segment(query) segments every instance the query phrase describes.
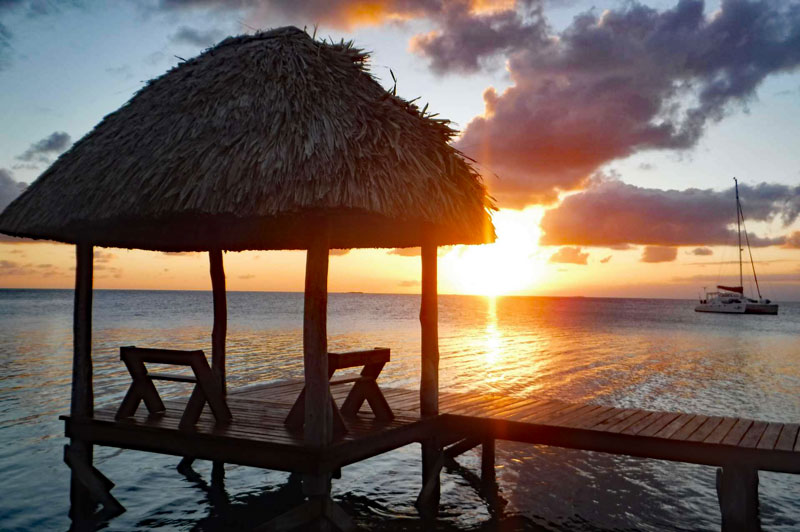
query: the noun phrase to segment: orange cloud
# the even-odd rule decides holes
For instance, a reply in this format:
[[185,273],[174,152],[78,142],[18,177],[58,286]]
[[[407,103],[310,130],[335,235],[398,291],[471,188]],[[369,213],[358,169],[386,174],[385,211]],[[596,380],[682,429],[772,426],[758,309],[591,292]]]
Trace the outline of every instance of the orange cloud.
[[783,247],[791,249],[800,249],[800,231],[795,231],[787,236],[784,243]]
[[672,262],[677,258],[677,247],[659,246],[645,246],[641,259],[641,262],[649,263]]
[[556,263],[562,263],[583,265],[587,265],[589,254],[581,252],[581,247],[562,247],[550,257],[549,262]]

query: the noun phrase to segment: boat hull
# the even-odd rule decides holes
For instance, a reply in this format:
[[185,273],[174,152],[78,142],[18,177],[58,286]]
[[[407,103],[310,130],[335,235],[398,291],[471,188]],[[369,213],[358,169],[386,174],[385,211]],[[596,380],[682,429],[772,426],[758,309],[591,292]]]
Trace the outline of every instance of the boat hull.
[[749,314],[774,315],[778,314],[778,304],[755,303],[739,304],[716,305],[702,304],[697,304],[694,311],[699,312],[733,314]]
[[778,304],[756,303],[747,303],[745,311],[746,314],[778,315]]
[[742,304],[711,305],[702,303],[695,306],[695,311],[698,312],[718,313],[731,314],[744,314],[746,311],[746,306]]

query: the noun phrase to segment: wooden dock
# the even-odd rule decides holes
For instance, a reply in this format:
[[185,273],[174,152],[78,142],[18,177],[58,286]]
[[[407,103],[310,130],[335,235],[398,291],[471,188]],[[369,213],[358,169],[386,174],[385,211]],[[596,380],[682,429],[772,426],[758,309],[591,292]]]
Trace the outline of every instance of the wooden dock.
[[[305,442],[302,431],[288,427],[284,422],[304,383],[297,381],[287,381],[230,391],[227,399],[234,419],[230,424],[218,424],[207,408],[192,431],[178,429],[187,399],[166,400],[166,413],[152,416],[143,407],[131,418],[115,420],[116,405],[98,408],[91,420],[79,421],[65,417],[68,436],[96,444],[279,470],[313,474],[334,471],[349,464],[410,444],[437,438],[444,447],[443,455],[451,457],[483,444],[483,475],[494,479],[494,440],[506,440],[715,466],[728,473],[717,480],[722,504],[752,506],[758,470],[800,474],[800,425],[738,418],[656,411],[472,393],[440,393],[440,416],[420,416],[418,391],[383,387],[383,392],[396,416],[391,421],[378,421],[365,406],[356,418],[345,419],[347,431],[328,446],[316,447]],[[348,385],[332,388],[334,399],[340,403],[348,393]]]

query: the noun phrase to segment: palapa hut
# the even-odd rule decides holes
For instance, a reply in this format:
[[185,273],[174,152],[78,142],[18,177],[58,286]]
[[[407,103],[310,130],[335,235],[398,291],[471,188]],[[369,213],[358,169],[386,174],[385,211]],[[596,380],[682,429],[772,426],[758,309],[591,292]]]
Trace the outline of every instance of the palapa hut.
[[[447,143],[455,133],[447,124],[381,87],[366,69],[367,54],[346,41],[336,44],[317,41],[298,28],[290,27],[228,39],[150,82],[118,110],[110,114],[60,158],[0,215],[0,233],[77,245],[72,403],[68,424],[93,418],[91,343],[92,261],[94,246],[166,251],[209,251],[215,314],[211,368],[224,387],[225,288],[221,251],[307,249],[303,346],[306,382],[304,439],[308,446],[323,448],[333,440],[326,335],[328,249],[422,246],[422,373],[420,393],[422,415],[437,414],[438,352],[436,274],[436,246],[487,243],[495,239],[489,213],[493,206],[479,177],[463,156]],[[97,488],[99,473],[91,467],[93,443],[73,430],[69,448],[74,516],[89,498],[108,500]],[[328,501],[314,508],[330,518],[330,470],[304,477],[304,489],[310,499]],[[434,441],[422,451],[428,471],[438,449]]]

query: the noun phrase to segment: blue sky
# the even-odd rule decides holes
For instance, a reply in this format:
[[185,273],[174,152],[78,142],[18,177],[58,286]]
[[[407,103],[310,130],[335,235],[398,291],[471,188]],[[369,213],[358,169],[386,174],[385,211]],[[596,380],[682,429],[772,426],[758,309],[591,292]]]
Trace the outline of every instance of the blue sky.
[[[0,76],[0,168],[17,181],[30,183],[49,163],[20,160],[19,156],[56,132],[66,132],[72,141],[78,140],[106,115],[123,105],[147,81],[226,36],[290,23],[310,27],[319,22],[317,37],[354,39],[358,45],[373,52],[371,69],[387,88],[392,85],[389,68],[397,75],[399,95],[430,103],[430,108],[477,138],[482,132],[471,121],[485,114],[484,92],[492,86],[503,102],[512,100],[505,90],[538,78],[520,66],[534,55],[525,45],[513,41],[479,58],[480,68],[432,69],[436,51],[413,48],[411,43],[421,35],[441,35],[497,16],[496,27],[522,26],[527,35],[534,31],[536,16],[526,8],[541,7],[549,37],[560,46],[579,28],[575,18],[588,13],[598,25],[605,12],[629,16],[637,5],[648,7],[653,18],[679,9],[678,1],[623,2],[619,1],[546,0],[426,2],[365,2],[361,0],[276,2],[249,0],[226,2],[221,0],[187,1],[54,2],[38,0],[7,0],[0,3]],[[657,196],[666,190],[711,189],[722,194],[731,187],[733,175],[750,186],[761,183],[784,186],[785,196],[772,198],[765,215],[750,220],[750,227],[764,236],[782,238],[800,229],[796,214],[786,226],[776,214],[787,215],[800,181],[800,58],[784,51],[784,67],[771,67],[769,54],[754,58],[752,64],[768,72],[744,98],[734,98],[724,104],[722,116],[707,121],[700,137],[677,148],[634,143],[622,155],[600,158],[545,192],[549,200],[515,200],[504,188],[510,183],[537,188],[537,180],[565,179],[562,175],[541,175],[520,165],[506,166],[506,158],[480,160],[482,171],[506,178],[500,184],[489,181],[490,189],[496,186],[502,209],[525,208],[531,224],[538,224],[547,209],[557,209],[561,197],[598,192],[598,179],[612,179],[637,188],[639,195]],[[766,14],[783,8],[794,17],[800,10],[797,1],[730,0],[705,2],[703,12],[709,26],[722,11],[744,6]],[[759,256],[788,263],[777,275],[790,277],[797,268],[800,251],[775,245],[758,251]],[[367,4],[384,6],[383,14],[368,21],[352,15]],[[691,88],[672,103],[684,110],[695,105],[698,92]],[[596,257],[605,256],[601,243],[562,240],[559,245],[599,249]],[[673,82],[710,86],[714,77],[677,77]],[[800,44],[800,23],[787,15],[786,29]],[[657,245],[662,235],[630,240],[632,246]],[[464,6],[456,27],[446,15],[456,5]],[[530,252],[543,261],[558,249],[550,247]],[[690,243],[667,239],[662,244],[689,249]],[[55,151],[41,154],[50,162],[59,154]],[[544,73],[543,60],[536,55],[534,64]],[[206,43],[188,42],[187,32]],[[610,133],[618,127],[614,122],[603,124]],[[598,104],[588,101],[586,110],[597,111]],[[577,82],[585,73],[568,71]],[[525,150],[525,137],[513,140]],[[680,216],[664,208],[663,217]],[[718,241],[708,241],[708,247],[725,246]],[[660,75],[652,67],[642,75]],[[558,267],[581,271],[570,263]],[[565,45],[552,53],[569,52]],[[606,250],[623,258],[623,251]],[[643,58],[632,56],[631,65]],[[682,262],[683,253],[671,260]],[[730,75],[723,68],[717,76]],[[458,57],[459,49],[447,53]]]
[[[246,11],[194,10],[167,12],[150,11],[137,2],[86,2],[74,7],[55,1],[47,14],[35,16],[26,1],[15,7],[0,8],[1,20],[12,33],[9,67],[0,72],[0,106],[3,110],[3,126],[0,130],[0,166],[9,168],[20,164],[14,158],[36,141],[59,129],[77,140],[104,116],[126,102],[147,80],[160,75],[182,58],[198,54],[204,47],[176,41],[174,37],[181,27],[228,34],[269,26],[270,18],[249,16]],[[733,174],[751,182],[766,181],[790,184],[800,181],[800,168],[796,154],[800,129],[800,73],[770,75],[760,87],[746,110],[734,107],[729,116],[709,129],[695,148],[682,151],[645,151],[611,164],[627,181],[648,186],[683,188],[697,186],[727,187]],[[387,85],[392,85],[388,71],[390,66],[399,80],[399,93],[409,99],[420,95],[433,109],[463,128],[471,118],[483,112],[482,91],[491,85],[501,91],[511,83],[502,67],[465,75],[432,73],[422,58],[408,51],[411,36],[430,30],[431,24],[424,20],[365,27],[340,28],[322,24],[317,35],[351,39],[373,52],[372,71]],[[621,2],[592,3],[572,1],[564,7],[554,3],[546,12],[554,27],[565,27],[575,15],[593,4],[596,10],[618,6]],[[15,173],[18,180],[32,181],[39,172],[19,167]],[[312,25],[312,16],[292,21],[299,25]],[[287,17],[276,15],[272,25],[288,23]],[[674,2],[648,2],[648,5],[668,7]],[[640,171],[643,164],[653,165],[658,171]],[[710,1],[705,9],[711,13],[718,5]]]

